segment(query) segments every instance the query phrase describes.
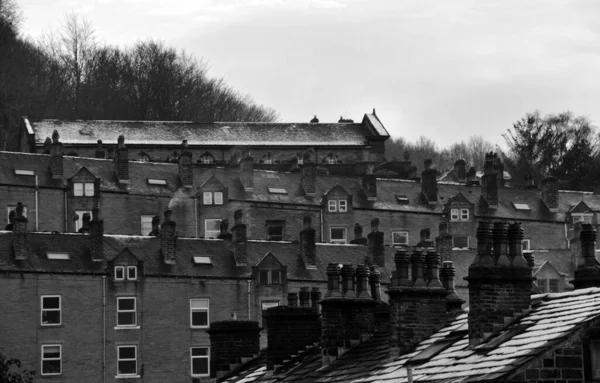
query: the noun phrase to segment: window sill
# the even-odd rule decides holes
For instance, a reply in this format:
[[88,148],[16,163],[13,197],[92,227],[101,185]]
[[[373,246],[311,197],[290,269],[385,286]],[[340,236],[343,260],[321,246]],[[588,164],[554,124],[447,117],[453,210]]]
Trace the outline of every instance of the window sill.
[[139,375],[117,375],[116,374],[115,379],[138,379],[142,377]]
[[61,327],[64,325],[61,323],[59,324],[41,324],[40,327],[45,328],[54,328]]
[[136,330],[142,328],[139,325],[137,326],[115,326],[114,329],[117,330]]
[[190,329],[193,330],[205,330],[210,329],[210,326],[191,326]]

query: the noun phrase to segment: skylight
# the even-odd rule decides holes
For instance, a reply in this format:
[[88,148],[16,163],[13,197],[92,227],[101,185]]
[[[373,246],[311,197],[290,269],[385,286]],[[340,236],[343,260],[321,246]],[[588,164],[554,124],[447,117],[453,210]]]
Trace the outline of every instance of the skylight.
[[527,211],[531,211],[531,210],[528,204],[520,203],[514,203],[513,201],[513,204],[516,210]]
[[408,204],[409,202],[409,200],[407,196],[405,195],[396,195],[396,199],[399,204]]
[[153,185],[157,185],[166,186],[167,184],[166,180],[162,179],[149,179],[151,178],[147,179],[148,184]]
[[269,193],[272,194],[287,194],[287,190],[283,188],[279,188],[269,187],[268,190]]
[[15,169],[14,170],[15,175],[22,175],[31,176],[35,175],[35,172],[33,170]]
[[193,259],[194,263],[197,264],[211,265],[212,263],[210,257],[206,256],[194,256]]
[[71,258],[70,257],[69,253],[65,252],[47,252],[47,259],[52,260],[68,260]]

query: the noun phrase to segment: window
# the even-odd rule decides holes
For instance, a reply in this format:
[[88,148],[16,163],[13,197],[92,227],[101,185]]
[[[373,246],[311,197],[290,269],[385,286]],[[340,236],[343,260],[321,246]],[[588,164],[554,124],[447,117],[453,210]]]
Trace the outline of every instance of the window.
[[205,219],[205,238],[217,238],[220,233],[220,228],[221,220],[219,219]]
[[525,211],[531,211],[530,206],[529,208],[528,204],[520,203],[514,203],[513,201],[513,205],[516,210]]
[[50,251],[46,253],[47,259],[52,260],[69,260],[70,258],[70,254],[67,252],[52,252]]
[[541,294],[547,292],[547,280],[545,279],[538,279],[537,282],[538,288]]
[[36,173],[32,170],[16,169],[14,169],[14,173],[15,175],[19,175],[34,176],[35,174]]
[[165,186],[167,185],[167,181],[163,179],[149,179],[151,178],[147,179],[147,183],[150,185],[154,185]]
[[392,234],[392,243],[394,246],[399,245],[408,246],[408,231],[393,231]]
[[41,296],[41,325],[46,326],[61,325],[61,296],[57,295],[53,296]]
[[203,204],[206,205],[212,205],[213,203],[213,198],[212,192],[204,192],[203,195]]
[[337,210],[337,201],[335,200],[329,200],[328,203],[328,211],[331,212],[336,212]]
[[331,212],[346,212],[348,211],[348,207],[347,200],[343,199],[344,200],[329,200],[328,203],[328,211]]
[[273,160],[269,157],[267,158],[265,158],[264,161],[265,164],[272,164],[273,162]]
[[268,193],[271,194],[280,194],[287,195],[287,190],[283,188],[269,187],[268,188]]
[[259,281],[261,285],[280,285],[281,283],[281,270],[260,270],[259,275]]
[[591,224],[592,222],[592,215],[590,214],[572,214],[573,223],[581,222],[585,224]]
[[73,188],[74,196],[94,196],[94,183],[73,183]]
[[75,212],[78,217],[76,221],[75,222],[75,231],[77,232],[82,228],[83,224],[83,215],[86,213],[90,214],[90,218],[92,214],[91,210],[76,210]]
[[333,157],[327,157],[326,161],[328,165],[329,164],[335,164],[336,162],[335,158]]
[[131,345],[133,346],[118,346],[117,349],[118,362],[117,369],[118,367],[117,374],[119,376],[127,375],[125,376],[137,375],[137,346]]
[[58,344],[51,345],[41,345],[41,375],[60,375],[62,372],[62,345]]
[[549,292],[552,293],[560,292],[559,289],[559,280],[557,279],[550,279],[548,280]]
[[117,327],[126,326],[136,326],[136,297],[128,297],[126,298],[117,298]]
[[337,227],[334,227],[330,228],[330,242],[333,243],[342,244],[346,244],[346,228]]
[[523,239],[522,242],[522,250],[525,251],[531,250],[530,241],[529,239]]
[[341,212],[347,212],[347,201],[345,200],[338,200],[338,211]]
[[137,280],[137,266],[127,266],[127,279],[130,280]]
[[204,155],[200,157],[200,163],[205,164],[212,164],[214,161],[213,157],[209,155]]
[[141,215],[140,218],[141,232],[140,234],[145,236],[150,235],[153,229],[152,226],[152,220],[154,216],[152,215]]
[[206,256],[193,256],[193,260],[194,264],[210,265],[212,264],[211,259],[210,257]]
[[118,281],[126,279],[125,278],[125,273],[124,271],[125,267],[123,266],[115,266],[114,270],[115,274],[114,275],[114,279]]
[[141,162],[149,162],[151,161],[150,156],[142,152],[138,154],[138,161]]
[[210,364],[210,353],[208,347],[190,347],[191,369],[191,376],[196,377],[209,376],[210,374],[209,368]]
[[304,164],[304,159],[300,156],[298,156],[297,159],[297,164],[300,165]]
[[[7,223],[10,223],[10,218],[9,220],[10,212],[14,210],[16,215],[16,206],[7,206]],[[23,216],[26,217],[27,217],[27,207],[25,206],[23,206]]]
[[450,219],[453,221],[455,221],[459,219],[459,209],[451,209],[451,215]]
[[458,236],[453,236],[453,248],[460,249],[468,249],[469,247],[469,236],[467,235],[456,235]]
[[279,306],[279,301],[262,301],[261,305],[262,311],[264,311],[270,308]]
[[469,209],[460,209],[461,216],[460,219],[464,221],[469,220]]
[[190,328],[205,328],[209,327],[209,299],[190,299]]
[[284,221],[267,221],[266,226],[267,236],[267,240],[272,241],[282,241],[283,239],[284,225]]
[[467,208],[462,208],[460,209],[456,208],[452,208],[450,212],[450,220],[453,221],[468,221],[469,219],[469,209]]
[[223,192],[214,192],[214,204],[217,205],[222,205],[223,203]]

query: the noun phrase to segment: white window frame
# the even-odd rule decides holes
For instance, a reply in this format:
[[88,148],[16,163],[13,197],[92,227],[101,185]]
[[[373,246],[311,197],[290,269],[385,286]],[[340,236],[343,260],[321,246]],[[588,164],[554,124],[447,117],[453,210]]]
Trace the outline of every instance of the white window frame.
[[[62,345],[60,344],[42,344],[41,347],[40,370],[42,376],[52,376],[61,375],[62,373]],[[58,360],[60,364],[60,371],[57,373],[45,373],[44,370],[44,362],[47,361],[55,361]],[[58,347],[59,353],[59,357],[57,358],[49,358],[45,357],[44,350],[45,348],[49,348],[51,347]]]
[[[205,233],[204,237],[207,238],[217,238],[220,233],[220,225],[222,221],[221,219],[205,219]],[[209,221],[218,221],[218,225],[219,229],[217,230],[208,230],[207,227]],[[213,236],[209,236],[208,233],[215,233],[217,234]]]
[[581,222],[585,224],[591,224],[592,222],[592,214],[590,213],[574,213],[573,212],[572,217],[573,224],[578,223],[576,222]]
[[459,214],[460,212],[458,208],[452,208],[450,211],[450,220],[453,221],[458,221],[460,216]]
[[213,203],[213,193],[211,192],[203,192],[203,205],[212,205]]
[[215,205],[223,205],[223,192],[218,191],[213,193],[213,200]]
[[[393,230],[391,233],[392,242],[392,246],[408,246],[409,242],[409,231],[407,230]],[[404,233],[406,238],[406,243],[394,242],[394,234],[398,234],[396,233],[401,234],[399,233]]]
[[327,164],[336,164],[337,161],[336,161],[335,157],[327,157],[326,162],[327,160]]
[[337,201],[335,200],[329,200],[328,203],[328,212],[337,212]]
[[[116,314],[117,314],[116,319],[116,327],[121,328],[137,328],[137,298],[135,297],[117,297]],[[133,324],[120,324],[119,321],[119,314],[122,313],[132,313],[133,311]],[[133,301],[134,305],[132,311],[131,309],[127,310],[120,310],[119,307],[119,301],[124,300],[130,300],[133,299]]]
[[[470,236],[468,235],[458,235],[452,237],[452,248],[455,249],[460,250],[464,250],[469,249],[470,245]],[[454,243],[454,241],[455,237],[467,237],[467,246],[465,247],[456,247]]]
[[468,221],[469,219],[469,209],[467,208],[461,208],[460,211],[460,220],[463,221]]
[[[7,223],[11,223],[10,222],[9,216],[11,211],[15,211],[15,215],[16,213],[16,205],[10,205],[12,206],[7,206]],[[23,216],[26,217],[27,217],[27,207],[25,206],[23,206]]]
[[[127,266],[127,270],[126,279],[129,280],[133,280],[133,281],[137,280],[137,266]],[[133,269],[133,277],[130,276],[130,271],[132,271]]]
[[[207,298],[191,298],[190,301],[190,328],[195,329],[205,329],[210,327],[210,300]],[[206,325],[193,325],[193,312],[206,312],[207,321]],[[199,301],[206,302],[206,307],[193,307],[194,301]]]
[[337,201],[338,203],[338,212],[347,212],[348,210],[348,204],[347,200],[343,199]]
[[[58,326],[62,325],[62,300],[60,295],[42,295],[40,298],[40,322],[42,326]],[[59,312],[59,323],[43,323],[44,312]],[[45,298],[58,298],[58,308],[44,308],[44,302]]]
[[531,244],[530,239],[523,239],[522,242],[522,249],[523,251],[527,251],[531,250]]
[[74,182],[73,185],[73,195],[76,196],[84,196],[84,184],[80,182]]
[[200,157],[200,160],[202,164],[213,164],[214,162],[214,160],[212,156],[206,155],[204,155]]
[[92,212],[91,210],[76,210],[75,213],[76,215],[77,213],[78,217],[77,221],[75,221],[75,232],[78,232],[81,228],[83,224],[83,214],[85,213],[89,213],[91,218]]
[[272,158],[268,157],[269,158],[265,158],[263,162],[265,164],[273,164],[273,162]]
[[73,185],[73,195],[76,196],[94,196],[95,192],[94,187],[94,183],[86,182],[74,182]]
[[300,156],[298,156],[297,159],[297,164],[299,165],[303,165],[304,163],[304,159]]
[[[210,347],[206,346],[194,346],[190,348],[190,371],[191,377],[206,377],[210,376]],[[203,374],[194,374],[194,359],[207,359],[207,372]],[[206,355],[193,355],[193,349],[206,349]]]
[[[114,269],[114,280],[117,281],[121,281],[125,280],[125,266],[115,266]],[[121,277],[118,277],[118,271],[122,272],[121,273]]]
[[[330,227],[329,233],[330,243],[341,244],[346,244],[347,242],[347,229],[346,227],[332,226],[334,227]],[[335,239],[335,241],[332,237],[332,230],[335,229],[343,229],[344,237],[342,243],[342,239]]]
[[[117,346],[117,377],[136,377],[140,375],[138,375],[137,362],[138,355],[137,350],[137,345],[121,345]],[[129,362],[134,361],[135,363],[135,369],[134,373],[120,373],[119,369],[119,365],[121,361],[125,362]],[[133,359],[131,358],[120,358],[120,349],[122,348],[133,348],[135,353],[135,357]]]
[[140,234],[143,236],[148,236],[149,234],[152,230],[152,222],[154,215],[140,215]]

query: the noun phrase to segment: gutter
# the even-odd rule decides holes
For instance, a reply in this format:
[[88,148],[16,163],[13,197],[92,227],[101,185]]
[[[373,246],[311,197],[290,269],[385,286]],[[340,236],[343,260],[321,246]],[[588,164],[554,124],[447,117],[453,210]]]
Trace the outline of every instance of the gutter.
[[37,233],[39,230],[39,189],[38,176],[39,175],[35,174],[35,229]]

